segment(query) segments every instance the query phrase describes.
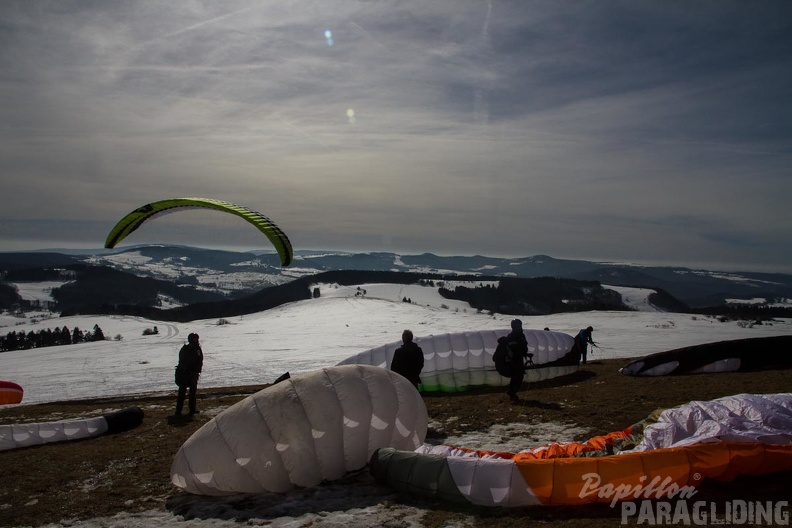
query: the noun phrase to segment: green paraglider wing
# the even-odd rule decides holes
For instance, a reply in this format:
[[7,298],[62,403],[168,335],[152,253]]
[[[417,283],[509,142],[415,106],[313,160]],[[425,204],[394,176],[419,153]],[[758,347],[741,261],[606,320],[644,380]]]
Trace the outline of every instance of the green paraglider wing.
[[242,206],[214,199],[190,197],[192,198],[179,198],[163,200],[147,204],[135,210],[122,218],[110,232],[105,243],[105,248],[113,248],[126,237],[148,220],[166,214],[186,209],[197,208],[211,209],[236,215],[251,223],[260,231],[266,235],[275,248],[280,258],[282,266],[287,266],[293,261],[293,249],[287,236],[275,223],[262,214]]

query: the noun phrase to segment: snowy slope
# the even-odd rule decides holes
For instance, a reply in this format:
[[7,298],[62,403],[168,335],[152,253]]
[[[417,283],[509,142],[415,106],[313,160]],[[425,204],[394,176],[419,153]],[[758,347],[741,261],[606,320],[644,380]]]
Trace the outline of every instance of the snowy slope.
[[[0,353],[1,378],[21,384],[25,390],[24,403],[174,390],[173,375],[177,352],[189,332],[199,332],[205,353],[205,364],[201,387],[270,383],[286,371],[295,373],[332,365],[356,353],[386,343],[398,341],[404,328],[410,328],[417,336],[480,329],[508,329],[512,316],[477,313],[467,305],[441,298],[432,287],[372,284],[360,286],[365,296],[357,289],[321,285],[322,296],[318,298],[288,304],[268,311],[226,319],[227,325],[217,320],[171,323],[121,316],[87,316],[24,320],[3,314],[0,318],[0,332],[29,331],[66,326],[89,331],[97,323],[109,341]],[[721,340],[791,334],[792,320],[749,328],[734,322],[720,322],[713,318],[682,314],[640,311],[636,312],[590,312],[523,317],[525,329],[551,329],[574,335],[581,327],[594,326],[594,340],[600,344],[589,359],[635,357],[660,351]],[[143,331],[157,326],[159,334],[143,336]],[[402,302],[403,297],[411,298],[412,303]]]
[[[453,304],[436,294],[436,289],[393,285],[364,285],[365,296],[357,289],[320,285],[322,297],[285,305],[266,312],[228,319],[229,325],[210,320],[174,324],[127,317],[74,317],[46,319],[44,313],[24,320],[7,315],[0,316],[0,332],[68,326],[89,329],[98,323],[107,337],[122,336],[119,340],[1,353],[0,362],[1,377],[20,383],[25,389],[25,403],[175,390],[173,374],[177,351],[191,330],[201,334],[206,356],[202,387],[271,382],[285,371],[306,371],[333,364],[357,352],[399,339],[402,330],[409,327],[418,335],[490,328],[507,330],[511,316],[479,314],[468,307]],[[208,500],[204,497],[181,494],[174,497],[172,507],[181,512],[151,510],[135,514],[122,512],[111,518],[81,519],[80,526],[87,528],[122,526],[129,528],[155,528],[176,524],[198,528],[237,528],[239,522],[226,515],[233,511],[254,512],[254,518],[266,519],[267,526],[298,528],[355,528],[390,525],[396,517],[404,527],[421,528],[426,510],[393,502],[391,489],[374,484],[366,472],[318,488],[292,492],[285,496],[267,494],[244,497],[244,505],[236,497]],[[703,317],[647,311],[628,312],[591,312],[523,318],[526,328],[549,328],[572,334],[589,324],[595,327],[594,339],[602,345],[590,358],[625,358],[711,341],[792,333],[792,320],[781,320],[769,325],[750,327]],[[570,435],[569,425],[552,423],[496,424],[490,431],[445,439],[446,443],[499,450],[515,450],[513,443],[539,445]],[[648,291],[632,291],[627,295],[639,310]],[[143,330],[158,327],[158,335],[142,336]],[[407,296],[413,303],[401,302]]]
[[656,292],[653,290],[641,288],[606,285],[602,285],[605,288],[613,290],[620,294],[625,305],[635,310],[643,312],[655,312],[662,311],[650,303],[649,299],[649,295]]

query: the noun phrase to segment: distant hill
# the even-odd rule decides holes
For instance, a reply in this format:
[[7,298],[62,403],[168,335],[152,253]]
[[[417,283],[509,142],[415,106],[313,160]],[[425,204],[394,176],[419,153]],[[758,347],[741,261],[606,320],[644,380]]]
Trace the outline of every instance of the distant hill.
[[564,278],[587,281],[594,281],[610,285],[661,289],[686,305],[694,308],[724,305],[737,299],[756,304],[762,298],[767,304],[780,303],[792,299],[792,275],[748,272],[718,272],[677,267],[645,267],[632,265],[558,259],[543,255],[511,259],[476,256],[468,257],[446,257],[429,254],[406,256],[384,253],[361,255],[357,254],[298,257],[294,265],[320,269],[385,269],[442,273],[474,274],[487,276],[533,278],[544,277]]
[[4,276],[12,272],[20,272],[28,270],[45,269],[49,269],[61,267],[65,267],[79,263],[83,261],[84,257],[78,256],[76,257],[58,253],[44,252],[20,252],[16,253],[0,253],[0,272]]
[[[190,286],[181,286],[173,282],[138,276],[104,266],[90,266],[82,264],[68,269],[73,273],[73,280],[53,290],[52,296],[56,303],[57,309],[63,312],[81,312],[87,307],[134,305],[139,306],[161,306],[163,301],[182,304],[224,300],[225,296],[216,292],[203,290]],[[101,309],[93,312],[103,313]]]
[[[290,291],[288,284],[326,272],[360,272],[355,280],[364,281],[365,272],[396,273],[399,279],[407,282],[429,277],[440,280],[456,277],[490,278],[496,280],[554,278],[593,284],[643,288],[655,291],[653,304],[670,311],[711,310],[743,304],[777,310],[776,305],[789,305],[792,294],[792,275],[745,272],[717,272],[676,267],[646,267],[623,264],[557,259],[544,255],[520,258],[497,258],[478,255],[473,256],[403,255],[382,252],[364,253],[297,251],[292,266],[280,268],[277,254],[223,251],[181,246],[153,245],[112,250],[99,250],[68,254],[53,252],[0,253],[0,276],[7,285],[23,281],[64,280],[64,275],[73,282],[57,289],[61,309],[83,310],[89,307],[128,305],[148,309],[189,311],[184,305],[219,302],[238,307],[263,295],[282,296],[281,291]],[[558,303],[574,298],[567,295],[567,299],[543,300],[538,307],[525,299],[525,313],[530,313],[529,305],[542,312],[559,309]],[[108,268],[124,274],[108,280]],[[471,299],[484,298],[483,292],[472,292]],[[13,297],[6,289],[2,299]],[[594,299],[588,299],[589,306],[595,306]],[[612,300],[605,300],[605,305],[612,305]]]
[[[62,308],[63,315],[89,314],[113,314],[134,315],[162,321],[188,321],[200,319],[222,318],[260,312],[286,303],[310,299],[317,283],[328,283],[348,286],[380,283],[401,284],[430,284],[439,287],[441,295],[448,298],[468,301],[474,309],[516,315],[538,315],[564,312],[594,310],[627,310],[620,297],[615,291],[603,288],[597,283],[564,279],[542,278],[503,278],[497,287],[486,286],[450,289],[441,287],[449,277],[437,274],[375,271],[337,270],[324,272],[296,279],[287,283],[266,288],[254,294],[242,298],[195,303],[167,309],[155,305],[151,302],[112,303],[102,302],[73,303]],[[455,276],[455,281],[469,280],[475,285],[475,276]],[[86,294],[85,299],[107,300],[106,298]],[[80,287],[75,286],[75,291],[82,291]]]

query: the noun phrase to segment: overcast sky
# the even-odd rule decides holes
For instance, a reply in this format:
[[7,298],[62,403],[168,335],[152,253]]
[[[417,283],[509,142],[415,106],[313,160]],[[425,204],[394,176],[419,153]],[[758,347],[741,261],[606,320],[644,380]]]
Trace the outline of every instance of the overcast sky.
[[[533,1],[425,0],[79,1],[3,0],[0,4],[0,162],[3,202],[0,212],[0,250],[101,246],[116,221],[136,207],[159,199],[191,196],[212,197],[243,205],[268,215],[289,235],[295,249],[335,249],[454,255],[523,256],[547,254],[555,257],[681,265],[714,269],[792,272],[792,2],[781,0]],[[214,212],[186,212],[155,220],[126,239],[122,245],[156,242],[257,249],[269,246],[254,229],[237,218]]]

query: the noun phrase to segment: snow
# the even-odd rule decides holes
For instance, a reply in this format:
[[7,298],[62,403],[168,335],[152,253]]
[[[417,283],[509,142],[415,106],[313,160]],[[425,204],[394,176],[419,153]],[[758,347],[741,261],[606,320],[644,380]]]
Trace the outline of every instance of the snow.
[[792,299],[786,298],[777,299],[775,302],[769,302],[767,298],[760,297],[748,299],[725,299],[726,304],[743,304],[764,305],[768,307],[792,307]]
[[[169,391],[173,389],[173,373],[177,352],[191,331],[200,334],[205,356],[205,366],[200,385],[204,387],[270,383],[287,371],[293,374],[332,365],[363,350],[399,340],[403,329],[409,328],[418,336],[470,330],[495,329],[507,333],[512,316],[480,313],[465,303],[442,298],[435,288],[412,285],[372,284],[350,287],[319,284],[321,297],[284,305],[264,312],[235,317],[179,323],[148,320],[129,316],[81,316],[44,318],[41,312],[28,320],[6,314],[0,315],[0,333],[37,331],[48,328],[77,327],[86,332],[98,324],[108,341],[0,353],[0,370],[4,378],[25,387],[24,403],[39,403],[51,401]],[[522,318],[526,329],[547,328],[573,335],[590,324],[594,329],[594,340],[601,346],[592,353],[592,359],[636,357],[665,350],[722,340],[790,334],[790,320],[751,327],[708,317],[648,311],[629,312],[583,312]],[[645,299],[652,290],[622,289],[630,303],[641,311],[650,309]],[[144,331],[157,327],[158,334],[143,335]],[[407,296],[413,303],[401,301]]]
[[11,283],[11,285],[16,287],[21,298],[27,301],[53,301],[51,294],[53,289],[58,288],[67,283],[67,281],[42,281],[40,282],[21,282]]
[[625,305],[634,310],[645,312],[653,312],[662,311],[649,302],[649,295],[656,292],[652,290],[632,287],[610,286],[603,285],[603,288],[610,289],[616,291],[620,294]]
[[[468,303],[451,299],[447,299],[440,297],[437,291],[439,284],[434,287],[417,285],[370,284],[362,286],[347,286],[318,284],[310,288],[320,287],[320,297],[364,297],[370,299],[379,299],[389,301],[399,301],[404,302],[405,298],[415,305],[458,311],[475,311]],[[493,284],[497,286],[497,282],[489,281],[477,282],[455,281],[443,282],[444,287],[452,290],[457,286],[466,286],[472,288],[480,284],[488,285]]]
[[[289,304],[263,312],[224,319],[175,323],[120,316],[84,316],[44,318],[46,314],[31,314],[25,319],[7,314],[0,315],[0,332],[29,331],[66,326],[89,330],[99,324],[108,341],[0,353],[0,370],[4,379],[18,383],[26,390],[23,405],[53,401],[174,391],[173,372],[178,351],[190,331],[200,334],[205,357],[201,388],[270,383],[285,372],[298,373],[336,364],[351,355],[382,344],[400,340],[402,330],[409,327],[417,336],[480,329],[497,329],[507,333],[512,316],[480,313],[463,303],[442,298],[433,287],[374,284],[349,287],[317,283],[321,297]],[[236,527],[242,522],[280,527],[358,527],[381,526],[421,527],[424,510],[392,501],[393,491],[376,484],[365,471],[332,484],[288,494],[247,497],[211,498],[179,494],[169,500],[168,510],[118,514],[111,518],[80,520],[79,527],[91,528],[118,526],[141,528],[175,524],[187,527]],[[775,320],[772,324],[748,326],[701,316],[653,311],[645,297],[652,291],[618,287],[627,302],[640,312],[589,312],[522,317],[525,329],[551,329],[574,335],[581,327],[594,326],[594,340],[600,345],[589,359],[631,358],[680,347],[732,339],[792,334],[792,319]],[[473,448],[517,450],[502,439],[512,437],[526,426],[515,423],[459,438],[447,438],[445,442]],[[533,446],[563,439],[566,424],[531,424],[529,439]],[[143,336],[143,331],[157,326],[158,334]]]

